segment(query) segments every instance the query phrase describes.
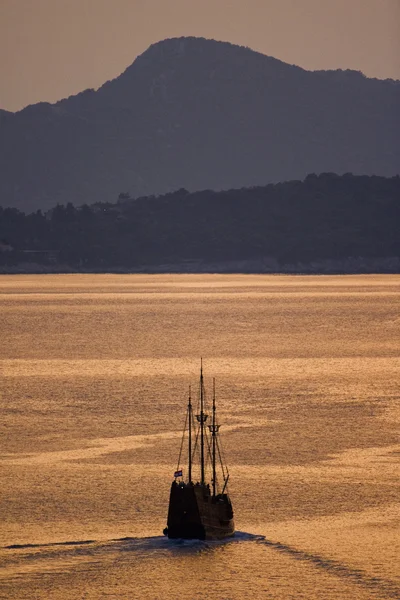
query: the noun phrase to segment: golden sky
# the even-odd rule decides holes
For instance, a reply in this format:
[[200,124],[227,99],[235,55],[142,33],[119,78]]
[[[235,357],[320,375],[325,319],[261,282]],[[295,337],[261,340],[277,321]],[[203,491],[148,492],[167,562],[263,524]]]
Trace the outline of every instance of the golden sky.
[[248,46],[263,53],[309,69],[349,68],[359,70],[372,77],[400,79],[400,0],[31,0],[0,0],[0,109],[15,110],[39,101],[53,102],[87,88],[96,88],[106,81],[117,76],[152,43],[170,37],[191,35],[217,39]]

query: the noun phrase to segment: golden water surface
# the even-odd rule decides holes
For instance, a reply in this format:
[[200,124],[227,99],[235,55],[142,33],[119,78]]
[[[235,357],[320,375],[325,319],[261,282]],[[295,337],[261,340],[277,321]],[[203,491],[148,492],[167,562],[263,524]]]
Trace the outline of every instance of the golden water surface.
[[[400,276],[66,275],[4,276],[0,277],[0,373],[1,377],[0,462],[0,598],[51,598],[246,599],[363,599],[400,597],[399,475],[400,365]],[[230,489],[238,534],[229,542],[170,541],[163,537],[171,478],[176,465],[189,384],[196,385],[202,355],[207,386],[215,376],[221,431],[230,472]]]

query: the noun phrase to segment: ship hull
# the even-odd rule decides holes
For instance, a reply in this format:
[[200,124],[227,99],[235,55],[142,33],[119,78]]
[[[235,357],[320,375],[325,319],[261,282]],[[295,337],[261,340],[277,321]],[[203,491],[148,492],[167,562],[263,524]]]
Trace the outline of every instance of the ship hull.
[[212,495],[208,486],[179,483],[173,482],[171,487],[167,526],[164,532],[170,539],[193,539],[216,540],[234,536],[235,530],[232,506],[227,494]]

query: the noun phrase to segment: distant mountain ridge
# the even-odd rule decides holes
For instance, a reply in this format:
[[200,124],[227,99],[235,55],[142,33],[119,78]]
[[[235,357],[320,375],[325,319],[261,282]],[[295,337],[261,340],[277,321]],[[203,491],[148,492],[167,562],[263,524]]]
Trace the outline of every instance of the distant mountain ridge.
[[96,91],[87,90],[53,104],[44,103],[28,106],[16,114],[0,110],[0,204],[29,211],[71,201],[75,204],[114,201],[122,190],[136,196],[164,193],[183,187],[189,190],[239,188],[304,177],[308,172],[331,172],[391,176],[400,172],[400,82],[369,79],[354,71],[308,71],[240,46],[198,38],[174,38],[154,44],[134,61],[119,77],[106,83]]

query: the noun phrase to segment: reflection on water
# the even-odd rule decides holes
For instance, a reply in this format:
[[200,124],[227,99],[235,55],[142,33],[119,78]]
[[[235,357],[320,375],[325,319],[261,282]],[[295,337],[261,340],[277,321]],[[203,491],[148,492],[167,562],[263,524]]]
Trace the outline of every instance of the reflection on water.
[[[0,349],[2,426],[1,475],[0,584],[5,598],[177,598],[396,598],[400,597],[398,443],[400,358],[399,276],[326,277],[177,275],[143,276],[61,275],[57,276],[2,276],[0,293],[2,343]],[[159,535],[165,525],[170,479],[175,467],[188,384],[197,382],[199,356],[204,358],[206,379],[216,376],[224,445],[228,458],[236,523],[240,530],[234,539],[223,542],[173,542]]]

